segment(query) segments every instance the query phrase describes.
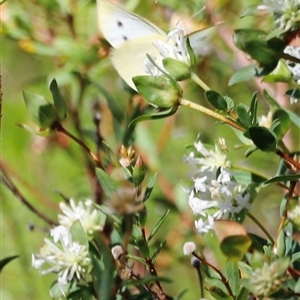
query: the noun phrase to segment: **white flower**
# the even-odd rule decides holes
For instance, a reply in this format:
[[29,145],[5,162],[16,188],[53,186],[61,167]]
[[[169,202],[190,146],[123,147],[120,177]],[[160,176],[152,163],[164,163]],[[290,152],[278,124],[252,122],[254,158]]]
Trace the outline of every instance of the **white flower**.
[[193,253],[196,249],[196,244],[193,242],[186,242],[183,247],[183,251],[184,255],[189,255]]
[[97,231],[102,230],[101,219],[100,211],[95,208],[93,204],[92,200],[86,200],[85,202],[79,201],[77,205],[75,203],[73,199],[70,199],[69,205],[63,202],[60,203],[60,208],[63,214],[58,214],[59,223],[67,228],[71,227],[75,221],[79,220],[83,228],[87,234],[91,236],[93,232]]
[[191,64],[189,55],[186,44],[186,39],[184,35],[186,28],[178,24],[174,29],[170,31],[166,40],[164,41],[160,39],[153,40],[152,42],[154,46],[158,51],[162,59],[156,59],[158,58],[152,56],[151,58],[155,63],[159,67],[157,68],[148,58],[145,58],[143,67],[144,67],[145,72],[153,76],[160,76],[164,73],[160,71],[162,70],[167,73],[167,72],[163,66],[162,61],[165,58],[172,58],[185,63],[189,66]]
[[119,259],[119,258],[124,252],[123,248],[121,247],[123,246],[117,245],[113,247],[112,246],[111,252],[114,258],[115,259]]
[[213,229],[214,224],[214,220],[212,216],[208,216],[207,220],[203,220],[202,218],[197,221],[195,221],[195,227],[197,231],[199,234],[203,234],[208,232]]
[[[39,270],[39,272],[43,275],[50,273],[57,273],[57,280],[60,285],[64,285],[74,279],[79,280],[84,279],[91,267],[91,260],[89,256],[89,253],[85,246],[73,241],[70,233],[67,234],[60,226],[56,231],[55,228],[52,232],[53,237],[55,237],[56,241],[51,241],[46,238],[44,240],[45,244],[41,249],[39,254],[32,254],[32,266]],[[48,268],[42,269],[43,264],[48,265]]]

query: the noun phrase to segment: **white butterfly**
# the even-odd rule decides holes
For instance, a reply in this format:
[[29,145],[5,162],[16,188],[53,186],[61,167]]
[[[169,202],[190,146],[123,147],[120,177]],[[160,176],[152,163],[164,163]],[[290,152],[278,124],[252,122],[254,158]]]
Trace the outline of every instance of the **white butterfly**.
[[[98,22],[100,30],[107,41],[111,44],[114,49],[110,54],[113,66],[117,70],[119,74],[132,89],[136,90],[132,77],[143,75],[149,75],[144,68],[144,62],[146,58],[146,54],[159,59],[161,61],[163,58],[158,50],[153,44],[153,40],[160,40],[165,42],[169,36],[162,30],[151,22],[112,3],[104,0],[97,0],[98,12]],[[188,35],[192,49],[196,48],[215,30],[214,26],[210,28],[194,32]]]

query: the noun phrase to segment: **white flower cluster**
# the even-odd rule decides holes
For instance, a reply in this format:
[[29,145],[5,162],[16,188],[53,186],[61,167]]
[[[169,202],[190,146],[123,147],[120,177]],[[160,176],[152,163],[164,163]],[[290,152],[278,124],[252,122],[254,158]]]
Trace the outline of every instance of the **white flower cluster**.
[[[74,279],[79,280],[84,280],[91,268],[91,259],[87,247],[73,240],[73,238],[70,232],[70,228],[75,221],[79,220],[88,237],[95,231],[101,230],[99,211],[92,207],[92,200],[86,200],[84,203],[80,201],[77,206],[72,198],[69,206],[64,203],[60,203],[60,207],[63,213],[64,214],[58,216],[60,225],[53,228],[50,232],[50,238],[45,238],[44,243],[39,254],[32,254],[32,266],[39,270],[39,272],[43,275],[50,273],[56,273],[58,282],[62,286]],[[43,268],[44,264],[48,267]]]
[[189,205],[195,215],[202,216],[195,222],[195,226],[199,234],[206,233],[212,229],[215,220],[232,218],[236,214],[240,213],[244,209],[250,209],[250,194],[245,192],[246,187],[234,181],[233,175],[229,170],[230,164],[225,155],[221,152],[220,148],[216,145],[215,150],[207,150],[201,142],[195,142],[196,154],[193,152],[183,160],[189,164],[190,170],[189,177],[193,180],[193,185],[189,191]]
[[[294,80],[296,81],[299,86],[300,84],[300,64],[288,61],[287,64],[288,67],[292,75]],[[300,59],[300,47],[292,46],[288,46],[284,49],[284,53],[288,54],[296,58]],[[295,103],[299,100],[291,95],[290,102],[291,104]]]
[[[44,240],[45,244],[40,250],[40,254],[32,254],[32,266],[39,270],[40,274],[44,275],[50,273],[57,273],[57,280],[60,285],[64,285],[66,284],[75,278],[78,280],[85,278],[91,265],[91,260],[88,251],[85,246],[73,241],[72,236],[66,228],[60,225],[51,230],[52,241],[46,238]],[[46,269],[41,269],[44,264],[46,264],[50,267]]]
[[297,27],[297,23],[299,23],[300,19],[300,1],[298,0],[263,0],[264,4],[259,6],[258,9],[261,10],[266,11],[270,11],[274,13],[275,22],[276,26],[286,31],[290,29],[294,29],[294,27]]
[[154,46],[156,47],[162,59],[161,60],[158,60],[157,57],[151,57],[155,63],[160,68],[158,68],[147,58],[145,59],[144,64],[144,71],[152,76],[159,76],[163,75],[160,69],[167,72],[164,68],[162,62],[163,58],[172,58],[185,63],[189,66],[190,64],[190,59],[186,44],[186,39],[183,33],[187,30],[183,26],[177,25],[174,29],[169,32],[167,40],[165,41],[157,39],[152,41]]
[[77,206],[73,199],[70,199],[69,206],[64,201],[59,204],[60,208],[63,213],[58,215],[59,223],[67,228],[71,227],[75,221],[79,220],[84,230],[88,236],[92,236],[95,231],[102,230],[101,219],[99,210],[94,207],[92,200],[88,199],[85,202],[79,201]]

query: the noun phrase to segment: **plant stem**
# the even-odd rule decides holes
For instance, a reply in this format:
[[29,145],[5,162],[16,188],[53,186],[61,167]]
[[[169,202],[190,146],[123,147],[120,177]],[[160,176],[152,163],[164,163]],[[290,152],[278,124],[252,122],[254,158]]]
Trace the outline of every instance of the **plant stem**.
[[234,298],[234,296],[230,286],[227,279],[222,273],[220,270],[219,270],[214,266],[198,255],[196,255],[198,254],[194,252],[192,253],[201,263],[205,264],[210,267],[219,274],[220,277],[227,290],[228,294],[233,298]]
[[191,79],[196,83],[205,91],[211,90],[210,89],[196,74],[192,72],[191,75]]
[[59,123],[55,123],[53,126],[53,129],[55,129],[58,131],[63,133],[69,137],[77,143],[83,148],[85,149],[95,162],[97,166],[103,169],[103,166],[102,166],[100,161],[96,155],[80,140],[70,133]]
[[247,212],[247,216],[262,230],[269,239],[270,240],[272,244],[274,244],[274,240],[273,238],[260,222],[259,222],[257,218],[253,216],[250,212]]
[[194,109],[225,123],[243,132],[245,131],[245,129],[231,120],[209,109],[203,106],[196,103],[190,101],[186,99],[183,98],[179,100],[179,104],[182,106],[185,106]]

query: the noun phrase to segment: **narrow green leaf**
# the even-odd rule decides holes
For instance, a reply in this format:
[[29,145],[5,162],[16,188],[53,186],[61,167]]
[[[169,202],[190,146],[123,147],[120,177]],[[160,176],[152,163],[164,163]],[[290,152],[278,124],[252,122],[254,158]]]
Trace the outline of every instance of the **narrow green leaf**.
[[249,292],[246,288],[243,287],[237,297],[236,300],[248,300]]
[[152,230],[147,240],[148,240],[148,242],[151,240],[156,233],[167,217],[170,211],[171,210],[167,210],[165,213],[157,223]]
[[252,97],[249,110],[249,115],[251,118],[251,125],[256,125],[258,123],[257,120],[257,107],[258,105],[257,92],[255,92]]
[[96,255],[91,255],[93,267],[92,271],[94,279],[94,288],[96,292],[98,300],[111,300],[111,293],[113,288],[114,276],[115,267],[114,264],[110,249],[106,243],[99,234],[95,238],[95,242],[97,243],[98,249],[101,249],[99,254],[102,257],[94,256]]
[[142,201],[145,202],[146,202],[146,201],[150,196],[152,192],[156,181],[157,175],[157,173],[155,173],[151,178],[146,188],[143,199]]
[[300,174],[294,174],[290,175],[283,175],[272,177],[272,178],[265,181],[264,184],[265,185],[272,183],[279,182],[297,181],[300,179]]
[[272,112],[273,111],[277,109],[281,109],[281,107],[276,100],[270,93],[268,90],[264,90],[264,95],[265,99],[269,106]]
[[10,256],[0,260],[0,273],[4,267],[10,262],[15,259],[19,257],[19,255],[14,255],[16,256]]
[[166,243],[166,240],[160,243],[160,244],[155,250],[151,258],[151,261],[154,263],[158,257],[159,254],[161,250],[165,247]]
[[58,87],[57,83],[55,79],[53,79],[50,84],[50,90],[52,94],[54,106],[57,112],[58,116],[58,121],[62,121],[66,118],[67,114],[67,108],[66,103],[61,94],[58,88]]
[[277,141],[275,135],[271,131],[264,127],[258,126],[250,126],[248,130],[250,138],[256,146],[258,148],[263,151],[268,152],[275,152],[276,150]]
[[234,296],[238,295],[240,288],[240,274],[237,261],[235,262],[228,260],[226,263],[225,275],[228,281]]
[[157,111],[151,114],[143,115],[139,117],[138,117],[131,122],[130,122],[129,126],[133,126],[137,124],[139,122],[147,120],[151,120],[162,119],[168,117],[172,115],[177,111],[178,107],[179,106],[174,106],[167,109]]
[[96,168],[96,175],[98,180],[106,195],[109,196],[117,191],[117,185],[105,171],[99,168]]
[[187,37],[186,42],[187,49],[189,54],[190,60],[190,64],[192,69],[194,69],[194,68],[196,64],[196,56],[192,47],[191,48],[190,39],[191,38]]
[[148,258],[150,257],[150,251],[148,245],[148,244],[144,239],[143,237],[138,237],[140,238],[135,239],[135,244],[137,248],[138,248],[141,253],[143,257]]

